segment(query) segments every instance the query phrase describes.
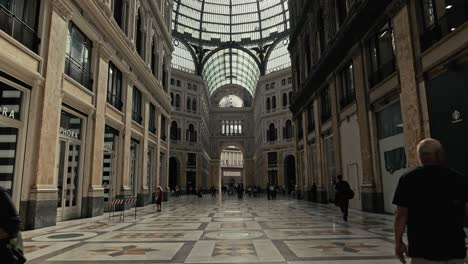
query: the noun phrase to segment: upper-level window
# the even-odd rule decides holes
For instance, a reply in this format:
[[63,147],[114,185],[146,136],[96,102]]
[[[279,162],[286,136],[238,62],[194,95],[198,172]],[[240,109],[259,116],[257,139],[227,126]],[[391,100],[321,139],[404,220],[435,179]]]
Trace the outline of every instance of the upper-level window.
[[187,83],[187,89],[190,90],[192,89],[192,87],[191,83]]
[[287,107],[288,103],[288,98],[287,93],[283,93],[282,98],[282,104],[283,108]]
[[274,124],[272,122],[269,126],[268,130],[267,131],[267,141],[271,142],[272,141],[276,141],[277,139],[277,130]]
[[233,136],[242,135],[243,133],[243,122],[239,120],[227,120],[221,122],[221,134],[224,136]]
[[277,83],[273,82],[271,84],[271,89],[275,89],[276,84]]
[[281,84],[283,86],[287,85],[286,84],[286,79],[282,79]]
[[122,30],[127,36],[128,33],[128,23],[129,5],[129,1],[127,0],[113,0],[113,15],[116,22]]
[[277,105],[276,96],[272,96],[272,109],[276,109],[277,107]]
[[179,94],[176,94],[175,99],[175,106],[176,108],[180,108],[181,106],[181,101],[180,101],[181,99]]
[[354,64],[350,63],[342,70],[340,74],[341,84],[340,94],[341,96],[340,103],[341,107],[345,107],[351,103],[355,100],[355,91],[354,74],[353,65]]
[[309,132],[313,131],[315,128],[315,124],[314,111],[313,109],[314,107],[312,103],[307,109],[307,128]]
[[136,39],[135,43],[136,49],[141,58],[143,58],[144,60],[145,54],[145,43],[144,38],[145,40],[144,32],[143,21],[142,12],[141,8],[140,8],[137,13],[136,26]]
[[166,141],[166,120],[167,120],[166,116],[162,115],[161,116],[161,122],[160,126],[161,136],[160,135],[161,140]]
[[323,89],[320,95],[321,103],[321,118],[322,122],[328,121],[331,117],[332,113],[331,109],[331,105],[330,88],[328,87],[324,89]]
[[175,94],[171,92],[170,94],[171,100],[171,105],[174,106],[175,100],[174,95]]
[[189,97],[187,97],[186,104],[186,111],[191,111],[191,98]]
[[288,80],[288,84],[292,84],[292,77],[289,77]]
[[178,126],[177,122],[175,121],[174,120],[171,124],[170,131],[170,139],[173,140],[179,140],[181,139],[181,135],[180,130],[181,130]]
[[150,102],[149,113],[149,131],[153,133],[156,133],[156,110],[155,106],[151,103]]
[[197,91],[198,90],[198,86],[194,84],[193,87],[193,91]]
[[266,100],[266,110],[269,111],[271,110],[271,100],[272,99],[268,98]]
[[132,119],[136,122],[140,124],[141,124],[143,119],[141,113],[142,115],[142,96],[140,91],[135,87],[134,87],[133,91],[133,95],[132,114]]
[[111,61],[109,64],[108,73],[107,102],[113,106],[117,109],[121,111],[123,106],[122,97],[122,73]]
[[40,0],[0,0],[0,29],[11,36],[15,39],[34,52],[37,52],[38,45],[40,40],[37,33],[38,27],[38,19],[40,7]]
[[424,28],[427,29],[433,26],[436,20],[436,12],[434,0],[420,0],[422,11],[423,18]]
[[303,128],[304,128],[303,125],[303,117],[301,113],[298,117],[298,119],[296,121],[297,132],[298,138],[299,140],[303,138],[304,133]]
[[176,85],[177,87],[181,87],[181,81],[180,80],[176,80]]
[[197,142],[197,134],[196,132],[193,124],[190,124],[188,129],[187,132],[186,141],[194,143],[195,142]]
[[371,86],[374,86],[395,72],[396,68],[395,66],[394,45],[394,38],[392,28],[390,23],[386,23],[369,41],[369,59],[370,68],[369,77],[369,82]]
[[192,111],[195,112],[197,111],[197,101],[194,97],[192,100]]
[[285,139],[289,139],[293,137],[294,137],[294,132],[292,122],[291,120],[287,120],[285,124],[285,126],[283,132],[283,138]]
[[270,84],[266,84],[265,89],[268,90],[270,89]]
[[91,71],[91,63],[92,43],[90,39],[80,30],[72,23],[70,21],[68,28],[66,50],[65,73],[66,74],[79,83],[90,90],[92,90],[93,82]]
[[170,79],[170,84],[173,85],[175,85],[175,79],[173,78]]
[[159,57],[157,43],[157,41],[154,37],[152,41],[151,54],[151,69],[154,77],[155,75],[156,79],[159,79]]

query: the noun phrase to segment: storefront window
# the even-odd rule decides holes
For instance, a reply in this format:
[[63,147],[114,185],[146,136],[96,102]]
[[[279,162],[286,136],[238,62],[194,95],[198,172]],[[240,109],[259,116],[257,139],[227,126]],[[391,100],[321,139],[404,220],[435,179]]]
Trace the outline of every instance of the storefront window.
[[137,195],[137,169],[138,165],[137,163],[138,147],[139,143],[136,139],[132,139],[130,151],[130,158],[131,166],[130,170],[131,174],[130,181],[130,187],[132,191],[132,194],[135,198]]
[[115,166],[116,150],[118,139],[118,131],[106,125],[104,139],[104,145],[103,170],[102,185],[104,189],[104,202],[108,202],[115,197]]
[[7,127],[0,124],[0,186],[6,189],[12,196],[13,185],[15,172],[15,168],[17,152],[18,132],[18,128]]
[[19,120],[21,119],[21,106],[23,95],[23,93],[19,90],[2,83],[0,83],[0,115],[4,117]]
[[63,136],[67,136],[66,137],[80,140],[81,138],[82,123],[82,119],[62,110],[61,117],[59,133]]

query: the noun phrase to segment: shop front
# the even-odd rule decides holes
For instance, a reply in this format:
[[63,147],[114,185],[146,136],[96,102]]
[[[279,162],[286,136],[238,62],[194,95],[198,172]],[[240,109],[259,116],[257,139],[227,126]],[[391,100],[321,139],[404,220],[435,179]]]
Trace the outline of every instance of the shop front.
[[6,81],[0,80],[0,186],[8,191],[18,209],[19,207],[21,192],[21,188],[23,177],[22,173],[25,142],[25,135],[27,127],[26,123],[29,103],[29,90]]
[[57,221],[62,221],[72,219],[79,218],[81,213],[82,186],[83,174],[84,140],[86,137],[85,132],[86,118],[85,116],[66,107],[62,107],[59,132],[60,137],[58,146],[57,185]]
[[110,126],[106,126],[105,129],[104,141],[103,158],[102,184],[104,191],[104,210],[107,211],[111,208],[110,204],[116,196],[117,186],[116,176],[117,166],[118,168],[117,159],[118,147],[119,131],[114,129]]

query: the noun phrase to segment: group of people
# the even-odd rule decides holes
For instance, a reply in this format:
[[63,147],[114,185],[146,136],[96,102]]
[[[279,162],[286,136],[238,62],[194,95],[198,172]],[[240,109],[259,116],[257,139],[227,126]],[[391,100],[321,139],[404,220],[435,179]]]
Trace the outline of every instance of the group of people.
[[[395,254],[402,263],[406,263],[406,257],[411,258],[411,264],[463,264],[466,257],[466,251],[464,227],[468,222],[468,181],[467,177],[447,167],[441,143],[433,139],[425,139],[418,144],[417,151],[420,165],[404,174],[400,179],[392,202],[397,206],[394,225],[395,241]],[[3,264],[24,263],[25,259],[21,249],[15,241],[19,234],[21,221],[8,192],[0,187],[0,255]],[[335,184],[336,195],[335,199],[337,204],[343,212],[343,219],[347,222],[349,200],[353,198],[354,194],[349,185],[342,176],[338,175]],[[158,211],[161,211],[161,204],[163,197],[163,189],[158,185],[157,201]],[[267,189],[268,197],[275,200],[275,188],[272,184]],[[244,191],[243,185],[239,184],[237,188],[238,197],[241,198]],[[403,236],[407,230],[408,244],[404,243]],[[216,195],[216,189],[212,186],[212,195]]]

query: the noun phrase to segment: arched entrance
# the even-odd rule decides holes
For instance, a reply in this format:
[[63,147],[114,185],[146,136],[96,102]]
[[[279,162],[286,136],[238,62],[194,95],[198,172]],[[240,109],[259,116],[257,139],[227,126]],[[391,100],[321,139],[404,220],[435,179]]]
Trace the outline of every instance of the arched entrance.
[[221,153],[220,160],[220,180],[221,188],[224,187],[227,189],[222,189],[228,191],[235,193],[235,189],[239,184],[245,185],[244,160],[244,156],[242,150],[238,147],[233,145],[229,145],[224,147]]
[[289,155],[285,157],[284,164],[284,183],[287,189],[288,193],[292,192],[295,188],[296,184],[296,173],[295,162],[295,158],[293,155]]
[[176,185],[180,184],[179,183],[180,168],[179,163],[176,157],[170,157],[169,162],[169,186],[171,190],[174,190]]

